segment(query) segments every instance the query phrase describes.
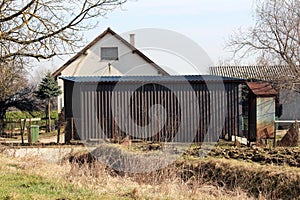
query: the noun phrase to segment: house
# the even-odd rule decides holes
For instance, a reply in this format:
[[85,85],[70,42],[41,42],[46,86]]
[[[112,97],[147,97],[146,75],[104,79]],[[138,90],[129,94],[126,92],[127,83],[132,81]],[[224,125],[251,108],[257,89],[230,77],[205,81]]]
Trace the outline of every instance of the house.
[[[56,79],[59,76],[139,76],[143,75],[158,76],[169,75],[166,71],[159,66],[146,56],[134,46],[135,38],[135,34],[130,34],[130,42],[127,41],[119,35],[109,28],[108,28],[68,61],[53,73],[53,75]],[[63,94],[58,97],[58,110],[60,110],[64,107]],[[64,82],[58,78],[58,84],[62,87]]]
[[[252,81],[265,81],[275,83],[275,88],[278,92],[277,105],[277,117],[281,120],[291,120],[300,119],[300,90],[296,88],[299,86],[299,82],[295,80],[295,76],[291,69],[287,66],[215,66],[210,68],[210,74],[212,75],[225,76],[235,78],[239,78],[246,79]],[[288,88],[285,86],[289,86]]]
[[64,86],[65,116],[67,120],[67,125],[65,135],[65,141],[68,143],[74,140],[79,140],[87,142],[103,140],[115,138],[122,138],[129,136],[136,139],[155,142],[215,142],[220,138],[231,139],[233,135],[241,133],[241,129],[240,122],[241,118],[240,93],[240,84],[244,83],[244,80],[224,77],[204,75],[188,76],[98,76],[94,77],[90,76],[81,77],[77,76],[65,77],[60,77],[64,82]]

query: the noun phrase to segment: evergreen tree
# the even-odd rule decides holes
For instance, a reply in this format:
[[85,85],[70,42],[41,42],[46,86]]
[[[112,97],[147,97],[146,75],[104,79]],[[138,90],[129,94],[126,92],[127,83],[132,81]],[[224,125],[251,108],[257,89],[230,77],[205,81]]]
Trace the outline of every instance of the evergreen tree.
[[43,79],[38,87],[38,91],[35,92],[36,95],[39,99],[48,101],[47,102],[47,106],[46,113],[48,120],[48,127],[47,129],[50,133],[51,129],[51,118],[50,113],[51,99],[58,96],[62,93],[60,89],[60,87],[56,81],[51,75],[49,71]]

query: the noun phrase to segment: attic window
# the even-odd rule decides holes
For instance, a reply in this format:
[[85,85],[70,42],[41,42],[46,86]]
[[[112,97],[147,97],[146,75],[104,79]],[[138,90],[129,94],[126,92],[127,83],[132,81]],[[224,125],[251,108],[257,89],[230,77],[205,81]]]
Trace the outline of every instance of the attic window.
[[118,47],[101,47],[101,60],[118,60]]

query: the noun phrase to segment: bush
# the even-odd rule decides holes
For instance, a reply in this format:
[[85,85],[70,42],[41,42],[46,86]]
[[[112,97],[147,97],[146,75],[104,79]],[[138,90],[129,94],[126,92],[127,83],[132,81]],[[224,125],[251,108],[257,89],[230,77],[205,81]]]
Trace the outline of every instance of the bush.
[[[46,115],[44,111],[35,111],[31,113],[27,112],[17,111],[11,111],[6,113],[5,118],[7,120],[17,121],[21,119],[27,118],[46,118]],[[51,118],[57,120],[58,118],[58,111],[51,111]]]
[[[4,121],[19,122],[20,119],[40,118],[43,120],[36,122],[33,123],[41,126],[46,126],[46,115],[44,111],[35,111],[31,113],[27,112],[17,111],[9,111],[11,112],[7,112],[4,119],[6,120]],[[58,118],[58,111],[51,111],[51,122],[52,126],[54,124],[54,120],[57,120]],[[9,129],[18,127],[20,126],[15,123],[10,123],[5,125],[6,129]]]

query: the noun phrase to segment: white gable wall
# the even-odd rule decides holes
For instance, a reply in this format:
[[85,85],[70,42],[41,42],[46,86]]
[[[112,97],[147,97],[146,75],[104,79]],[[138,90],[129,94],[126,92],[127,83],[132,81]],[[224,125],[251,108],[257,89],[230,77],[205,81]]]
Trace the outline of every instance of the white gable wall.
[[[130,76],[139,75],[161,75],[156,68],[142,58],[138,54],[132,53],[132,50],[126,45],[122,42],[117,39],[111,34],[107,34],[96,44],[87,51],[87,55],[83,55],[75,61],[62,71],[62,76],[98,76],[109,75],[113,76],[120,75],[132,75]],[[115,61],[105,61],[101,60],[100,56],[101,52],[101,47],[118,47],[118,53],[119,59]],[[108,63],[110,63],[115,70],[116,74],[112,72],[108,74]]]
[[[162,75],[156,68],[141,57],[137,54],[132,52],[130,48],[121,41],[114,37],[112,34],[108,33],[99,41],[88,50],[85,55],[82,55],[73,62],[61,72],[61,76],[124,76],[128,75],[133,76]],[[105,61],[101,60],[101,47],[118,47],[118,60],[112,61]],[[63,94],[58,97],[58,106],[59,112],[63,106]],[[59,79],[58,83],[63,89],[63,81]]]

